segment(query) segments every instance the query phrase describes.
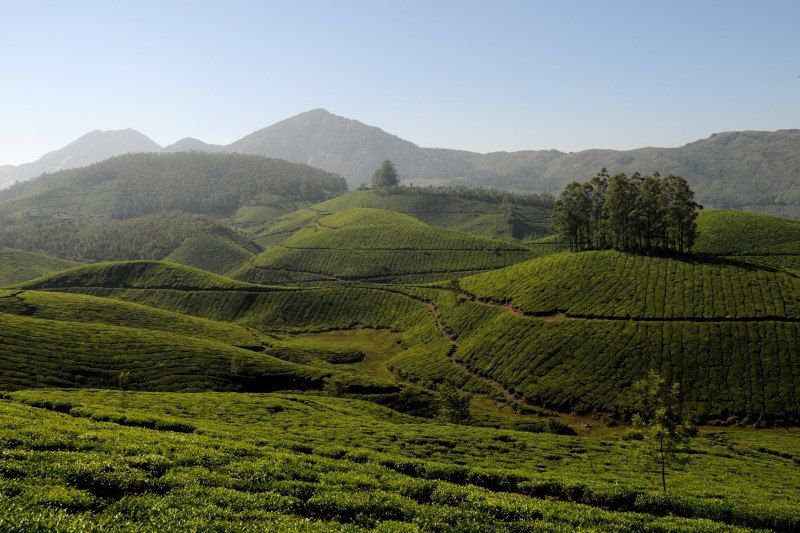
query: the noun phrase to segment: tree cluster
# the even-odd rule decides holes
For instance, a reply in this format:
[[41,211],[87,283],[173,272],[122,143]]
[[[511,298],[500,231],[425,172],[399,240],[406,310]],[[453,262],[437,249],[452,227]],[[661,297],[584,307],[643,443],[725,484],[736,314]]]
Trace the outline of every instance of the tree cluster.
[[573,251],[596,249],[613,249],[630,252],[690,252],[697,234],[696,216],[701,206],[694,201],[694,193],[683,178],[671,174],[663,178],[657,173],[643,176],[637,172],[630,176],[623,174],[609,175],[605,168],[588,182],[581,183],[575,182],[568,184],[555,203],[554,225],[568,243]]

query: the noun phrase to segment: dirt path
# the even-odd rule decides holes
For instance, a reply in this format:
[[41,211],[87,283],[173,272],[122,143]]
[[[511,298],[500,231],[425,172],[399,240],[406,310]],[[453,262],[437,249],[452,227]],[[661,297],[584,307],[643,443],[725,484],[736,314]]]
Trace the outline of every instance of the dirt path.
[[439,313],[435,305],[431,302],[405,294],[405,296],[426,306],[430,311],[435,320],[438,329],[443,337],[449,341],[453,347],[452,351],[451,360],[454,365],[464,372],[483,382],[501,394],[510,402],[545,414],[546,410],[527,401],[520,395],[513,392],[500,383],[489,378],[471,369],[458,358],[458,353],[460,349],[460,342],[447,331],[441,321]]
[[732,317],[642,317],[616,316],[602,316],[583,314],[570,314],[560,310],[556,310],[546,313],[533,313],[527,312],[521,308],[514,306],[513,302],[500,302],[486,298],[480,298],[472,294],[446,287],[427,286],[428,289],[447,291],[453,293],[461,299],[467,301],[488,307],[498,308],[519,317],[548,322],[560,322],[567,319],[581,320],[595,322],[613,322],[624,321],[647,322],[690,322],[701,323],[724,322],[786,322],[793,323],[800,322],[800,317],[780,316]]

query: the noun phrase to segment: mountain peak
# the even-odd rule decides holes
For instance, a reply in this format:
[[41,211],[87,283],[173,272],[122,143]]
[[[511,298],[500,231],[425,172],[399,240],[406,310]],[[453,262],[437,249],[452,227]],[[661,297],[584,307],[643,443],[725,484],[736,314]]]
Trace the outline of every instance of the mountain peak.
[[16,166],[5,166],[0,173],[0,188],[15,181],[33,178],[45,172],[51,172],[88,165],[97,162],[119,155],[136,152],[156,152],[161,151],[161,146],[156,143],[142,133],[130,128],[119,130],[95,130],[88,132],[64,147],[46,154],[38,160],[34,162]]
[[323,108],[315,108],[294,116],[319,116],[317,117],[335,116],[327,110]]

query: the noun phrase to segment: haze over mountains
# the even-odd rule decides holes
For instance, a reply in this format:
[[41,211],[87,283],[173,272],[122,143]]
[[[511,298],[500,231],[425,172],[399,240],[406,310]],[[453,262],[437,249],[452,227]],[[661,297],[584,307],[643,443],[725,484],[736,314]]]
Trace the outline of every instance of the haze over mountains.
[[307,164],[343,175],[351,188],[368,181],[374,169],[386,158],[395,162],[405,182],[434,181],[552,193],[557,193],[569,181],[586,179],[605,166],[612,172],[656,171],[683,175],[694,188],[700,201],[717,207],[794,205],[800,202],[800,130],[725,132],[675,148],[643,148],[625,151],[594,149],[571,153],[554,150],[532,150],[483,154],[466,151],[420,147],[376,127],[329,113],[323,109],[314,109],[261,129],[225,146],[208,144],[193,138],[186,138],[164,148],[135,130],[92,132],[33,163],[0,167],[0,187],[48,172],[85,165],[128,152],[230,151],[274,157]]

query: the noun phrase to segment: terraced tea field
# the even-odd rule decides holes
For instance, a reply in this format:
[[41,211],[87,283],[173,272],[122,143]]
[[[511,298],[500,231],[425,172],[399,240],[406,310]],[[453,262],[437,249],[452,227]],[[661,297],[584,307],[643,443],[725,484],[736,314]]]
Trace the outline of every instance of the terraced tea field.
[[270,223],[258,231],[260,243],[276,243],[285,238],[291,233],[325,216],[352,209],[365,208],[386,210],[406,214],[430,226],[466,232],[489,238],[507,241],[538,238],[551,232],[552,205],[544,203],[518,204],[463,198],[451,193],[436,194],[429,191],[409,189],[399,193],[383,193],[372,191],[355,191],[286,215],[276,220],[270,219]]
[[[471,199],[426,219],[424,209],[445,209],[425,195],[385,195],[361,191],[289,213],[269,198],[239,208],[233,219],[266,249],[232,233],[203,233],[184,239],[167,261],[117,261],[79,265],[26,252],[4,250],[6,289],[0,289],[0,391],[0,521],[0,529],[160,529],[462,531],[596,530],[721,531],[754,528],[794,531],[798,528],[800,436],[791,426],[800,422],[800,280],[788,261],[796,239],[794,223],[723,212],[703,213],[697,255],[670,258],[601,251],[570,253],[554,237],[515,239],[499,230],[502,206],[492,216]],[[636,403],[630,388],[651,369],[680,385],[681,409],[703,422],[727,427],[704,427],[679,466],[670,468],[669,494],[660,494],[658,476],[638,460],[638,435],[626,427]],[[468,413],[461,425],[445,422],[448,386],[465,394]],[[452,229],[470,219],[484,236]]]
[[792,531],[800,525],[800,488],[794,462],[784,458],[800,453],[796,431],[758,431],[726,430],[704,432],[694,445],[688,462],[671,476],[672,495],[661,495],[657,476],[638,467],[635,444],[618,436],[570,437],[468,427],[420,420],[369,403],[308,395],[184,394],[49,390],[8,393],[0,403],[0,441],[4,450],[0,488],[0,529],[207,529],[326,531],[484,531],[488,523],[497,531],[557,530],[734,531],[750,527]]
[[0,248],[0,287],[7,287],[44,275],[53,273],[73,266],[75,263],[27,251],[7,248]]
[[420,281],[442,279],[505,266],[532,257],[536,254],[518,245],[483,238],[464,233],[430,227],[408,216],[381,210],[358,209],[345,211],[321,218],[312,225],[300,229],[279,244],[269,248],[233,274],[236,278],[263,284],[322,281],[327,280]]

